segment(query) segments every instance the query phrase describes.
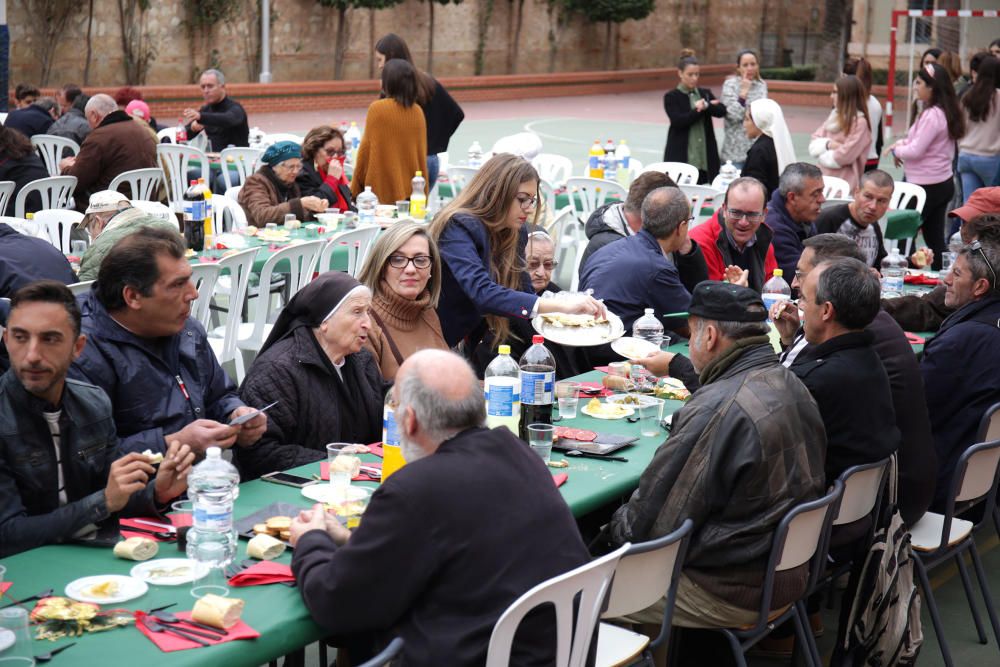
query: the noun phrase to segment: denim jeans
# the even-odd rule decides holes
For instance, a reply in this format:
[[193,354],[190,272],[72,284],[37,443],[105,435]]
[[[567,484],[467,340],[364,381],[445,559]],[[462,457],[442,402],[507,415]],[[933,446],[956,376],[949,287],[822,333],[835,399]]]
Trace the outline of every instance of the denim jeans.
[[440,164],[438,154],[427,154],[427,169],[426,174],[427,192],[430,192],[437,180],[439,174]]
[[1000,156],[983,156],[960,152],[958,158],[958,170],[961,178],[963,194],[963,202],[967,202],[972,193],[979,187],[990,186],[997,174],[1000,167]]

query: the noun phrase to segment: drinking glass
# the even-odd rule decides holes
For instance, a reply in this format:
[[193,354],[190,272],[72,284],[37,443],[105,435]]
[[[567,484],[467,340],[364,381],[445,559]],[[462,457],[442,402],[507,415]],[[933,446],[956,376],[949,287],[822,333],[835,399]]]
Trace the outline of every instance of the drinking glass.
[[576,418],[579,399],[578,394],[580,388],[580,384],[572,381],[558,381],[555,387],[556,395],[558,400],[559,414],[561,418],[570,419]]
[[225,546],[218,542],[204,542],[197,545],[195,560],[209,565],[207,573],[203,576],[193,581],[190,590],[192,596],[200,598],[208,594],[212,594],[224,597],[229,595],[228,581],[223,569],[231,561],[225,557]]
[[400,218],[408,217],[410,213],[410,204],[409,200],[397,200],[396,204],[398,216]]
[[664,401],[662,399],[646,396],[641,397],[642,403],[638,406],[638,410],[640,417],[640,432],[643,437],[654,437],[660,434],[660,426],[659,428],[660,415]]
[[85,240],[72,240],[70,244],[71,251],[71,255],[82,258],[86,251],[88,247],[88,242]]
[[187,535],[193,521],[193,501],[189,499],[176,501],[171,504],[171,508],[174,513],[185,515],[190,519],[182,522],[187,525],[179,525],[176,530],[177,540],[177,549],[182,552],[186,552]]
[[359,471],[361,462],[354,450],[354,445],[350,443],[330,443],[326,445],[328,455],[329,469],[329,480],[332,495],[343,494],[343,489],[349,487],[351,480]]
[[0,651],[0,665],[14,667],[30,667],[35,665],[31,636],[29,628],[28,610],[20,607],[15,606],[0,610],[0,646],[11,645]]
[[283,224],[287,226],[289,222],[293,222],[296,220],[296,216],[294,213],[284,214],[284,220]]
[[554,434],[554,427],[550,424],[529,424],[527,428],[528,430],[528,441],[531,448],[535,453],[539,455],[546,464],[549,464],[552,449]]

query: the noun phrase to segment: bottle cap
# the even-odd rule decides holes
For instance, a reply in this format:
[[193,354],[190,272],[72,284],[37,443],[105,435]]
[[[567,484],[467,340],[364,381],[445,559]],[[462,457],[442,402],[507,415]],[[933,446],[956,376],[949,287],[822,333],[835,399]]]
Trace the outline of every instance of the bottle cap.
[[775,277],[779,277],[783,276],[783,270],[779,268],[775,268],[773,272],[773,276]]
[[509,355],[510,353],[510,346],[508,345],[500,345],[498,348],[498,353],[502,355]]
[[199,182],[195,179],[191,179],[189,185],[191,185],[192,186],[197,184]]
[[420,177],[422,177],[422,171],[418,170],[415,172],[415,176]]
[[532,343],[535,344],[543,344],[544,342],[544,337],[541,335],[535,334],[537,335],[533,335],[532,339]]

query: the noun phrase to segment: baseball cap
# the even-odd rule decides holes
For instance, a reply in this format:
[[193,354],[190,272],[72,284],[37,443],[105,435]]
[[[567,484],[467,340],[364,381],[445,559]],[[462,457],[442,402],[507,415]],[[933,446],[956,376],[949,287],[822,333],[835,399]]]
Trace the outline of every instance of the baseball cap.
[[106,190],[97,192],[91,195],[89,201],[89,205],[84,213],[88,214],[120,210],[122,203],[129,203],[127,197],[119,192],[110,190]]
[[143,100],[131,100],[125,108],[126,113],[131,116],[136,117],[148,122],[151,116],[151,112],[149,107]]
[[690,315],[716,321],[747,322],[759,322],[767,319],[767,313],[760,295],[752,289],[729,283],[717,281],[704,281],[696,285],[688,311]]
[[964,221],[967,221],[984,214],[991,213],[1000,213],[1000,186],[995,187],[980,187],[973,192],[964,205],[950,212],[948,215],[958,217]]

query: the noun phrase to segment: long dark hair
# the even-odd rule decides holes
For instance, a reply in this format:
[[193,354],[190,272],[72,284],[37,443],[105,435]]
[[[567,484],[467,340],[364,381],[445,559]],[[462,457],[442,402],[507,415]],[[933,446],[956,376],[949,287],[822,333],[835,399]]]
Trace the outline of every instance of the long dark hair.
[[382,91],[386,97],[391,98],[403,106],[408,108],[416,102],[417,96],[416,70],[410,63],[401,59],[387,60],[382,72]]
[[961,103],[968,112],[969,117],[972,122],[983,122],[988,118],[996,103],[996,90],[1000,85],[1000,60],[991,56],[982,59],[977,70],[977,77],[975,82],[962,98]]
[[[959,108],[956,95],[950,74],[944,67],[935,63],[920,68],[917,73],[918,77],[931,89],[931,97],[927,105],[922,113],[935,106],[940,107],[944,113],[947,121],[949,137],[956,141],[965,135],[965,123],[964,118]],[[933,75],[927,69],[929,68]]]
[[34,147],[24,134],[16,130],[0,126],[0,158],[16,159],[20,159],[34,152]]
[[843,74],[856,76],[864,86],[866,96],[870,95],[873,83],[873,74],[871,65],[865,58],[855,57],[851,57],[845,63],[843,69]]
[[407,61],[413,67],[416,73],[417,87],[417,103],[423,106],[427,104],[433,96],[436,81],[428,74],[417,68],[406,42],[395,33],[388,33],[379,39],[375,45],[375,50],[385,57],[386,62],[396,59]]

